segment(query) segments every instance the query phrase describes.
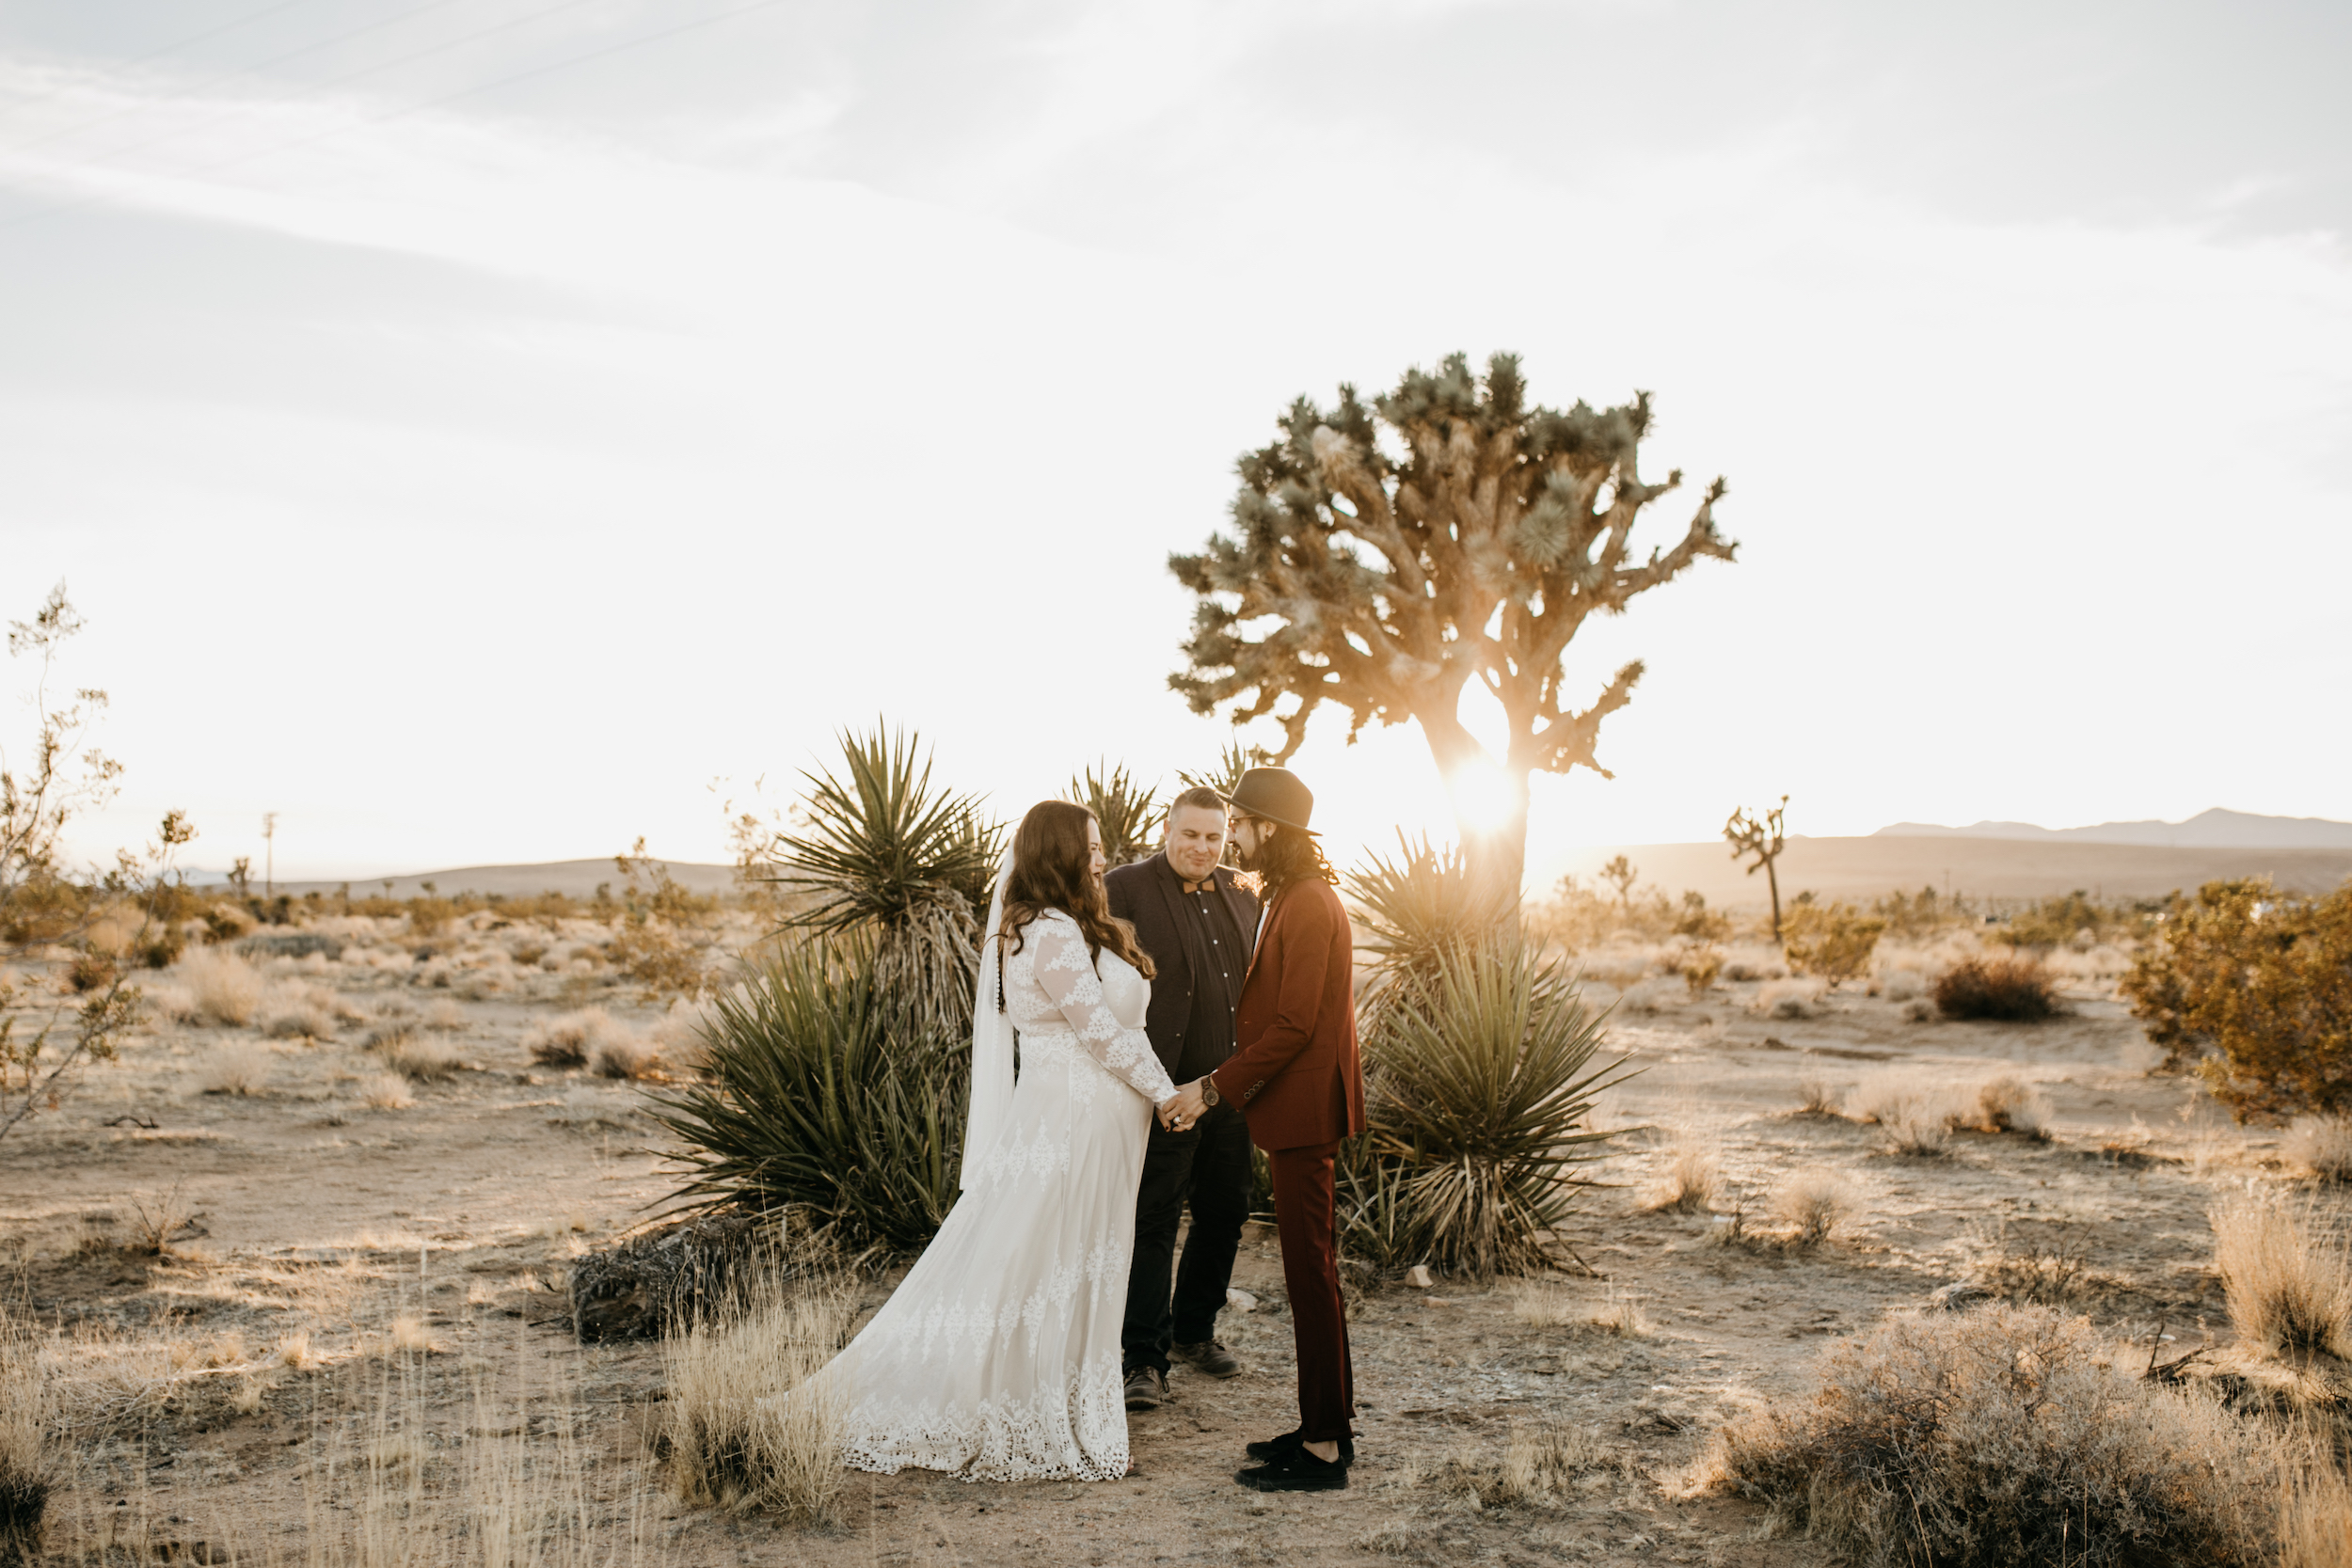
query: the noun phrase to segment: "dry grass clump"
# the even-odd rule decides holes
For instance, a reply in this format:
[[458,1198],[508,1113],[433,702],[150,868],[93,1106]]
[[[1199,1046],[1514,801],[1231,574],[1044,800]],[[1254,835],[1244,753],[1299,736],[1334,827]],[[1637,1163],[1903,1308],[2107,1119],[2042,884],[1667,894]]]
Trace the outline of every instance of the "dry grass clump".
[[1798,1086],[1801,1101],[1799,1114],[1816,1117],[1837,1117],[1841,1115],[1841,1096],[1833,1085],[1817,1074],[1807,1073],[1800,1079]]
[[254,1043],[233,1042],[220,1045],[209,1053],[198,1075],[201,1094],[248,1096],[258,1092],[266,1082],[273,1060],[270,1050]]
[[2304,1358],[2315,1355],[2352,1360],[2352,1261],[2342,1235],[2325,1232],[2312,1205],[2295,1203],[2280,1195],[2254,1192],[2221,1199],[2210,1212],[2216,1238],[2215,1265],[2223,1284],[2231,1318],[2243,1340],[2273,1355]]
[[717,1009],[708,1002],[678,998],[653,1029],[653,1038],[663,1061],[680,1069],[699,1072],[707,1069],[708,1032],[717,1021]]
[[251,1022],[262,996],[262,978],[246,960],[230,951],[208,947],[190,954],[180,965],[181,974],[193,998],[199,1015],[224,1025],[242,1026]]
[[417,1102],[407,1081],[396,1072],[384,1071],[365,1076],[358,1082],[358,1092],[362,1103],[374,1110],[397,1110],[410,1108]]
[[664,1065],[660,1049],[653,1041],[635,1032],[616,1026],[596,1044],[590,1066],[598,1076],[617,1080],[645,1080],[662,1077]]
[[2004,1219],[1978,1235],[1982,1255],[1975,1272],[1979,1280],[1994,1296],[2009,1302],[2051,1307],[2064,1305],[2084,1293],[2092,1281],[2088,1265],[2097,1231],[2092,1225],[2077,1219],[2061,1217],[2047,1219]]
[[1791,1240],[1801,1245],[1815,1245],[1826,1242],[1853,1217],[1860,1205],[1860,1194],[1851,1181],[1836,1171],[1819,1169],[1796,1174],[1774,1192],[1770,1209],[1774,1218],[1791,1227]]
[[1827,981],[1818,977],[1772,979],[1761,986],[1751,1005],[1754,1010],[1770,1018],[1793,1020],[1810,1017],[1818,1008],[1828,989]]
[[425,1009],[421,1021],[424,1028],[440,1033],[451,1034],[461,1032],[467,1028],[469,1022],[465,1009],[456,1002],[444,998],[437,1001]]
[[1687,1134],[1670,1146],[1670,1154],[1645,1199],[1645,1206],[1652,1211],[1691,1213],[1707,1212],[1714,1202],[1722,1184],[1721,1162],[1711,1147]]
[[1500,1476],[1500,1489],[1503,1501],[1547,1501],[1566,1493],[1581,1476],[1613,1466],[1614,1459],[1596,1431],[1547,1415],[1511,1426]]
[[522,1037],[524,1045],[533,1062],[548,1067],[573,1068],[587,1066],[595,1050],[619,1029],[601,1007],[593,1006],[534,1022]]
[[2282,1148],[2287,1158],[2316,1180],[2332,1182],[2352,1182],[2352,1117],[2300,1117],[2294,1120]]
[[141,990],[149,1010],[155,1015],[174,1022],[187,1023],[199,1022],[204,1015],[191,989],[183,985],[168,983],[142,984]]
[[2323,1459],[2297,1468],[2282,1480],[2280,1503],[2278,1568],[2352,1568],[2352,1488],[2344,1474]]
[[1963,1126],[1992,1133],[2014,1132],[2035,1139],[2046,1138],[2047,1105],[2037,1089],[2012,1073],[1996,1073],[1978,1085],[1973,1091],[1963,1095],[1956,1108]]
[[1653,1330],[1636,1297],[1613,1287],[1597,1304],[1562,1278],[1537,1275],[1522,1279],[1513,1290],[1513,1311],[1518,1321],[1534,1327],[1562,1329],[1623,1338],[1646,1338]]
[[1806,1407],[1765,1410],[1735,1421],[1721,1436],[1715,1459],[1729,1488],[1769,1505],[1776,1527],[1804,1529],[1866,1564],[1933,1563],[1948,1568],[2012,1568],[2023,1563],[2112,1568],[2143,1563],[2252,1564],[2267,1560],[2281,1444],[2201,1396],[2144,1384],[2111,1364],[2088,1321],[2045,1308],[1989,1305],[1964,1314],[1899,1317],[1825,1356],[1820,1389]]
[[799,1524],[823,1524],[836,1521],[847,1483],[840,1455],[842,1416],[834,1392],[815,1374],[834,1354],[853,1318],[854,1298],[840,1276],[829,1273],[801,1274],[787,1289],[773,1270],[760,1274],[733,1308],[661,1342],[668,1398],[657,1444],[675,1493],[690,1504],[765,1509]]
[[1882,972],[1874,988],[1877,994],[1891,1002],[1903,1003],[1923,996],[1927,990],[1927,981],[1917,971],[1908,968],[1895,968]]
[[48,1429],[52,1412],[52,1388],[36,1342],[0,1312],[0,1564],[32,1560],[40,1554],[48,1506],[55,1482]]
[[365,1048],[379,1058],[389,1071],[417,1083],[438,1081],[453,1077],[458,1069],[459,1059],[448,1043],[422,1036],[405,1022],[383,1026],[370,1033]]
[[2031,1022],[2049,1018],[2063,1010],[2052,976],[2039,961],[2026,958],[1977,957],[1961,959],[1934,980],[1931,994],[1943,1016],[1955,1019]]

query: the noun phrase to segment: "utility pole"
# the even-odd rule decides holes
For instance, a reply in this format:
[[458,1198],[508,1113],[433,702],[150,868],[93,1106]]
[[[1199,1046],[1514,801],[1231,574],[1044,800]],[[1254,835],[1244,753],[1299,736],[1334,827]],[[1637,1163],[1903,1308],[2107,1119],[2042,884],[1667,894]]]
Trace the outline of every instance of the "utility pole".
[[264,813],[262,834],[265,841],[265,897],[274,897],[274,835],[277,812]]

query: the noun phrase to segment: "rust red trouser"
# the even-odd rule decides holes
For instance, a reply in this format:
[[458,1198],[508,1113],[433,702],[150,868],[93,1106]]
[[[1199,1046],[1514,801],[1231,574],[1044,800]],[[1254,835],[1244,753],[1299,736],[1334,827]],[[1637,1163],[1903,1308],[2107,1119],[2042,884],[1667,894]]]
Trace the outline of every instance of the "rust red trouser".
[[1312,1442],[1352,1438],[1353,1390],[1351,1360],[1335,1251],[1334,1164],[1336,1142],[1269,1152],[1279,1237],[1295,1333],[1302,1440]]

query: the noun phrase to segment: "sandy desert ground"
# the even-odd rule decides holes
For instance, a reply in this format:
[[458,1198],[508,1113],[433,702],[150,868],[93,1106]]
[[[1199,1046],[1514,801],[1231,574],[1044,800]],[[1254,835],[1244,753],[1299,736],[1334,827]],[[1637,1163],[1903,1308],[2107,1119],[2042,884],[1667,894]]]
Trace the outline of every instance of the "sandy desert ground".
[[[1235,1282],[1260,1304],[1223,1324],[1249,1370],[1222,1385],[1180,1370],[1171,1405],[1131,1420],[1137,1474],[1093,1486],[967,1484],[926,1473],[854,1480],[843,1525],[812,1531],[676,1502],[644,1440],[664,1393],[658,1346],[576,1344],[563,1288],[569,1259],[644,1220],[670,1190],[637,1083],[533,1064],[524,1038],[555,1015],[601,1005],[616,1038],[680,1053],[684,1020],[636,999],[596,958],[593,929],[525,932],[479,916],[423,944],[389,921],[336,924],[337,953],[258,960],[262,993],[248,1025],[160,1017],[65,1103],[0,1144],[0,1271],[10,1312],[66,1337],[79,1439],[49,1543],[56,1560],[310,1561],[306,1543],[374,1531],[385,1561],[454,1561],[431,1499],[482,1476],[528,1474],[562,1514],[559,1545],[521,1560],[676,1563],[1534,1562],[1791,1564],[1826,1560],[1813,1543],[1762,1537],[1757,1508],[1692,1491],[1714,1427],[1752,1401],[1804,1392],[1820,1348],[1960,1281],[2042,1291],[2140,1345],[2227,1338],[2205,1211],[2230,1186],[2287,1180],[2276,1132],[2237,1128],[2180,1079],[2147,1075],[2153,1053],[2111,990],[2118,957],[2074,958],[2072,1016],[2031,1026],[1925,1021],[1914,989],[1936,955],[1886,950],[1872,986],[1738,979],[1693,999],[1631,952],[1592,957],[1593,998],[1616,1005],[1613,1039],[1641,1070],[1605,1107],[1622,1134],[1571,1240],[1591,1269],[1531,1284],[1367,1285],[1352,1304],[1363,1431],[1351,1490],[1311,1498],[1258,1497],[1229,1483],[1245,1441],[1292,1425],[1288,1324],[1270,1230],[1253,1227]],[[1883,1129],[1802,1104],[1940,1085],[1973,1087],[2009,1074],[2046,1102],[2048,1137],[1960,1132],[1936,1154],[1892,1153]],[[1501,1501],[1492,1480],[1514,1423],[1565,1419],[1593,1439],[1574,1483],[1545,1503]],[[1821,1172],[1847,1184],[1851,1217],[1821,1245],[1787,1245],[1774,1197]],[[398,1023],[454,1060],[449,1076],[400,1088],[365,1039]],[[1712,1198],[1682,1211],[1652,1207],[1674,1165],[1719,1168]],[[158,1257],[132,1244],[162,1212],[174,1238]],[[183,975],[164,972],[158,994],[181,1008]],[[895,1283],[887,1274],[864,1282],[869,1307]]]

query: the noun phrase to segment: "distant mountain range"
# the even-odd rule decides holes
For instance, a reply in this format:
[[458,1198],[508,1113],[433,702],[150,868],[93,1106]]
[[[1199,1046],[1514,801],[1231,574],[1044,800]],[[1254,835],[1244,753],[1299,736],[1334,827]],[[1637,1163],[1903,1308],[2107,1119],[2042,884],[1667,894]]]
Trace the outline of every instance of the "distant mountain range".
[[2186,848],[2352,848],[2352,823],[2321,818],[2267,816],[2216,808],[2175,824],[2156,820],[2105,823],[2055,831],[2028,823],[1984,821],[1959,828],[1919,823],[1898,823],[1877,831],[1873,837],[1942,837],[2087,843]]

